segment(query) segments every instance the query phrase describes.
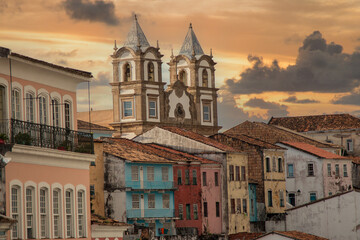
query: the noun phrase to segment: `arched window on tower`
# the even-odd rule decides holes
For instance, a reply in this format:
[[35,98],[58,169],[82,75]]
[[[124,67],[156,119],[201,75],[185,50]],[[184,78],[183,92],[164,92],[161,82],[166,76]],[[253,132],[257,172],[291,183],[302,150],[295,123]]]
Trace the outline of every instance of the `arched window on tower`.
[[148,81],[152,81],[151,82],[155,81],[154,74],[154,64],[151,62],[149,62],[148,65]]
[[123,70],[124,74],[124,82],[128,82],[131,81],[131,67],[129,63],[126,63],[124,66],[124,72]]
[[187,84],[186,85],[187,82],[187,75],[185,71],[186,70],[181,70],[179,74],[179,80],[185,84],[186,86]]
[[206,69],[205,68],[202,72],[202,87],[208,87],[208,74]]

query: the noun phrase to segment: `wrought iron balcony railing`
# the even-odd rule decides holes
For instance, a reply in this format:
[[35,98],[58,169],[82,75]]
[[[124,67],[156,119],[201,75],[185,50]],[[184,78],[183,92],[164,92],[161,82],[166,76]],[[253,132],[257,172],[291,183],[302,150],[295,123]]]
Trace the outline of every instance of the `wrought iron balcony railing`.
[[9,121],[3,119],[0,129],[0,136],[7,136],[7,140],[11,143],[35,146],[75,152],[86,153],[92,154],[94,151],[93,134],[91,133],[82,132],[71,130],[67,128],[63,128],[40,124],[22,121],[20,120],[12,119]]

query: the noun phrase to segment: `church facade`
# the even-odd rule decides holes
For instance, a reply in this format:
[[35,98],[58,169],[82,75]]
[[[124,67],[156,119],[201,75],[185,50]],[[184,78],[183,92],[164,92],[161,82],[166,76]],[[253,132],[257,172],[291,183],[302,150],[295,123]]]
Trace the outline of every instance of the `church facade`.
[[194,32],[191,24],[178,55],[172,55],[169,63],[170,71],[170,83],[166,90],[162,77],[162,56],[158,45],[154,47],[150,45],[135,16],[134,21],[123,47],[118,49],[115,45],[113,56],[113,82],[111,82],[113,99],[113,122],[111,126],[117,131],[119,136],[131,138],[156,126],[175,126],[190,130],[205,135],[211,135],[217,133],[219,129],[217,114],[217,88],[215,88],[215,63],[212,56],[204,53]]

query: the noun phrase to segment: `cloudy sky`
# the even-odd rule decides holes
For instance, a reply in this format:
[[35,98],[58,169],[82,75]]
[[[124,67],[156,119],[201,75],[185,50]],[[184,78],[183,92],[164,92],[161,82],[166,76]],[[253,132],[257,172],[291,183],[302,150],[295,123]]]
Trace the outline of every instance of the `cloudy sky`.
[[[245,120],[267,121],[271,116],[288,116],[348,112],[358,115],[360,102],[360,1],[304,0],[300,1],[286,0],[203,0],[182,0],[56,0],[0,0],[0,45],[12,49],[12,51],[58,64],[92,72],[95,77],[91,90],[92,94],[92,109],[97,110],[112,108],[111,91],[108,83],[112,76],[111,55],[114,39],[120,47],[125,39],[135,12],[138,16],[139,22],[151,45],[155,45],[158,39],[163,57],[163,80],[169,82],[168,64],[172,48],[177,54],[186,35],[188,24],[192,21],[194,30],[205,52],[209,53],[211,47],[216,63],[216,79],[219,90],[219,120],[225,129]],[[85,86],[79,86],[78,95],[78,110],[83,111],[87,110],[87,91]]]

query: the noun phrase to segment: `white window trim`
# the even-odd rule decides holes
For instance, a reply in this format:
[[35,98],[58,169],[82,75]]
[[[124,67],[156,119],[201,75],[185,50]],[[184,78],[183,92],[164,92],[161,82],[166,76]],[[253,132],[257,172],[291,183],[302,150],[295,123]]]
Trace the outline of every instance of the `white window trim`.
[[[49,239],[52,235],[51,231],[50,216],[50,210],[52,209],[51,205],[50,205],[52,201],[50,201],[51,196],[52,196],[50,192],[50,186],[49,184],[44,182],[40,182],[38,185],[38,190],[39,188],[38,195],[39,196],[37,196],[39,200],[38,202],[39,216],[41,216],[40,209],[40,191],[42,188],[46,189],[47,193],[47,210],[46,219],[47,217],[46,224],[47,234],[45,238],[43,239]],[[41,239],[41,217],[39,220],[39,235]]]
[[[24,239],[24,229],[23,225],[24,207],[24,198],[23,196],[24,190],[22,182],[16,179],[14,180],[12,180],[9,185],[9,195],[10,203],[10,216],[12,215],[11,198],[11,190],[13,187],[17,187],[19,190],[20,199],[19,204],[19,215],[18,228],[20,229],[18,238],[16,239]],[[12,229],[10,232],[10,238],[13,239],[12,236]]]
[[59,210],[60,225],[59,234],[60,238],[64,238],[64,226],[65,228],[64,220],[63,215],[64,217],[64,192],[63,187],[61,184],[57,183],[53,183],[51,186],[51,224],[49,224],[53,227],[51,227],[52,231],[52,238],[55,238],[54,233],[54,224],[53,203],[53,191],[57,189],[59,189],[60,196],[59,197],[60,201]]
[[[12,91],[18,91],[19,93],[19,118],[16,117],[16,110],[15,112],[15,116],[13,117],[11,111],[11,117],[16,119],[19,120],[23,120],[23,98],[24,100],[23,93],[23,88],[19,83],[15,82],[12,85],[11,98],[12,100]],[[16,102],[14,102],[14,106],[16,106]],[[11,105],[12,110],[13,110],[13,106]],[[12,101],[11,99],[11,103],[13,103]]]
[[[7,80],[1,77],[0,78],[0,85],[4,87],[5,88],[4,91],[5,95],[4,100],[4,111],[5,109],[4,117],[6,118],[10,118],[11,116],[11,112],[9,115],[9,104],[6,103],[8,103],[10,98],[9,97],[9,84]],[[1,115],[0,117],[2,117]]]
[[[76,225],[77,218],[76,213],[75,215],[77,209],[76,206],[75,198],[76,196],[75,187],[71,184],[66,184],[64,187],[64,193],[63,191],[64,201],[64,224],[64,234],[63,238],[77,238],[77,223]],[[67,190],[71,190],[72,192],[72,221],[73,225],[71,226],[72,228],[72,236],[67,236],[67,228],[66,209],[66,192]]]
[[[88,221],[87,216],[88,218],[88,202],[87,197],[88,199],[87,188],[83,185],[77,185],[76,188],[76,205],[75,210],[76,208],[76,214],[73,215],[76,215],[76,236],[78,238],[84,238],[88,237],[88,228],[87,230]],[[77,210],[78,204],[77,200],[78,198],[78,193],[79,191],[83,191],[84,195],[83,197],[84,197],[83,215],[85,220],[84,225],[84,230],[85,236],[81,237],[79,235],[78,216],[78,208]]]
[[[36,89],[32,86],[31,85],[27,85],[25,86],[24,87],[24,98],[26,98],[26,94],[29,93],[33,94],[34,98],[34,123],[38,123],[38,102],[36,98],[37,97],[37,93]],[[26,109],[27,107],[27,99],[24,99],[25,106],[24,107],[24,121],[27,121],[27,117],[28,118]]]
[[26,214],[26,189],[29,187],[33,187],[34,189],[34,201],[33,205],[34,209],[33,211],[34,215],[33,219],[34,223],[34,228],[35,234],[34,234],[36,239],[39,239],[38,222],[38,206],[37,195],[38,189],[36,183],[32,181],[27,181],[26,183],[25,181],[23,192],[24,190],[24,211],[25,231],[24,235],[26,239],[29,239],[27,235],[27,230],[26,232],[27,227]]
[[[63,96],[62,103],[62,104],[69,103],[70,103],[70,129],[72,130],[76,130],[75,128],[74,117],[75,111],[76,106],[74,105],[74,101],[72,97],[70,95],[66,94]],[[62,105],[63,107],[60,108],[61,112],[60,110],[61,114],[59,115],[63,116],[64,120],[62,123],[63,128],[65,128],[65,107],[66,106]]]
[[[62,96],[57,92],[51,92],[50,95],[51,99],[49,100],[51,101],[50,104],[51,122],[52,124],[50,125],[54,126],[53,119],[53,111],[52,100],[57,100],[59,104],[58,106],[59,110],[59,127],[60,127],[64,126],[62,124],[62,107],[63,109],[62,100]],[[54,106],[54,110],[55,108],[57,106]]]

